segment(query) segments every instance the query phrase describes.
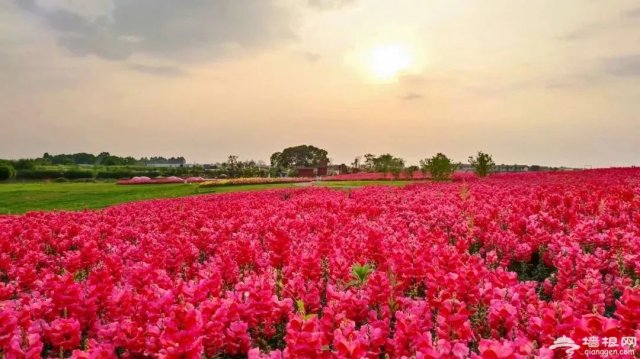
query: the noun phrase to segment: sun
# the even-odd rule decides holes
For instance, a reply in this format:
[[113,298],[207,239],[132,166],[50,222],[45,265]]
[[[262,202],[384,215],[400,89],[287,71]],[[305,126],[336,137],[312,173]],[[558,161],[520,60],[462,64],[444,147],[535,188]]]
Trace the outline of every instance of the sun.
[[411,66],[413,58],[411,53],[407,47],[400,44],[382,44],[374,47],[371,52],[369,62],[370,69],[376,77],[382,80],[389,80],[394,78],[401,72],[408,69]]

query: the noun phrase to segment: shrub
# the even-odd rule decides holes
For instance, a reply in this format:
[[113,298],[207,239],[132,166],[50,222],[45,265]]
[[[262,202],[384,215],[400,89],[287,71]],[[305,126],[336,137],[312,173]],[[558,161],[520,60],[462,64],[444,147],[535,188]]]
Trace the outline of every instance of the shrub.
[[441,153],[439,153],[431,158],[420,161],[422,171],[426,173],[429,172],[433,179],[441,181],[450,179],[453,173],[457,167],[447,156]]
[[468,160],[470,164],[474,167],[476,174],[481,177],[485,177],[492,171],[495,164],[492,158],[492,156],[486,153],[479,151],[476,156],[477,157],[470,156]]
[[23,170],[17,170],[16,178],[22,179],[35,180],[53,179],[61,177],[64,177],[64,173],[62,170],[48,169],[27,169]]
[[117,179],[133,177],[134,175],[135,174],[131,171],[125,170],[121,170],[117,171],[98,171],[96,174],[96,178],[99,179]]
[[93,173],[94,172],[85,170],[73,169],[74,170],[69,170],[64,172],[64,177],[68,179],[82,179],[93,178]]
[[13,167],[8,165],[0,165],[0,181],[4,181],[12,178],[15,177],[15,171]]

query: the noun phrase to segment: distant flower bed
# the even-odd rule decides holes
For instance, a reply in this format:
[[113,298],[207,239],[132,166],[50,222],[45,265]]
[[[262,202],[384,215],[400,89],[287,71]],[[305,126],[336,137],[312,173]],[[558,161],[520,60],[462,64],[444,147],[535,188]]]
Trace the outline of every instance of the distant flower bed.
[[204,182],[199,185],[202,187],[211,187],[229,185],[237,185],[260,184],[266,184],[289,183],[295,183],[310,182],[314,179],[305,177],[294,177],[272,178],[267,178],[254,177],[250,178],[243,178],[221,179],[209,180]]
[[[396,179],[391,173],[373,172],[361,172],[359,173],[345,174],[333,176],[323,177],[323,180],[334,181],[351,181],[374,180],[392,180]],[[402,180],[409,180],[413,179],[418,180],[430,178],[424,174],[420,171],[414,171],[413,176],[409,176],[409,174],[404,172],[399,175],[397,179]]]
[[[372,180],[370,181],[381,180],[426,180],[431,178],[431,176],[420,171],[416,171],[411,175],[405,172],[401,173],[396,179],[391,173],[373,172],[364,172],[323,177],[323,181],[365,181]],[[475,180],[477,177],[474,172],[456,171],[451,178],[454,181],[468,181]]]
[[194,183],[206,181],[199,177],[192,177],[185,179],[178,177],[174,176],[158,178],[152,178],[144,176],[138,176],[132,178],[128,180],[121,180],[116,183],[122,185],[130,185],[153,184],[165,184],[188,183]]

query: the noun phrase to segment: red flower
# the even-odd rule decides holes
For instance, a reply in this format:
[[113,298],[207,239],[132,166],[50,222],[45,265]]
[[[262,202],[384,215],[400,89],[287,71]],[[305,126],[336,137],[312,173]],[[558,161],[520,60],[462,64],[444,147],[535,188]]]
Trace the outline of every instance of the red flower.
[[57,348],[61,348],[64,350],[70,350],[79,346],[81,338],[81,331],[79,322],[74,318],[58,318],[51,323],[47,328],[47,336],[53,346]]

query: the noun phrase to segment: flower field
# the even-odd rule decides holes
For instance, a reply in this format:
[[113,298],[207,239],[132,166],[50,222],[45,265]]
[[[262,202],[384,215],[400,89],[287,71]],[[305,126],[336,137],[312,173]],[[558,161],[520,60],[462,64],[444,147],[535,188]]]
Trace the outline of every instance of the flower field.
[[0,216],[0,357],[161,358],[381,358],[565,358],[565,349],[550,349],[555,340],[565,335],[580,346],[572,356],[581,359],[597,338],[617,338],[618,348],[632,353],[616,357],[634,357],[631,339],[640,340],[640,169],[617,169],[570,172],[500,175],[468,182],[414,184],[404,187],[371,187],[348,191],[313,188],[291,189],[136,202],[97,211],[71,212],[35,212],[20,216]]

